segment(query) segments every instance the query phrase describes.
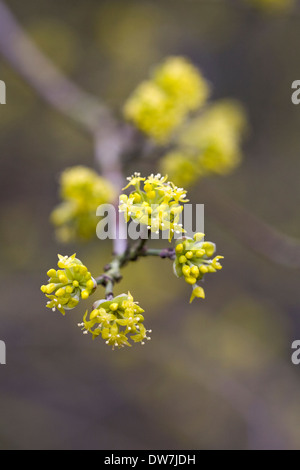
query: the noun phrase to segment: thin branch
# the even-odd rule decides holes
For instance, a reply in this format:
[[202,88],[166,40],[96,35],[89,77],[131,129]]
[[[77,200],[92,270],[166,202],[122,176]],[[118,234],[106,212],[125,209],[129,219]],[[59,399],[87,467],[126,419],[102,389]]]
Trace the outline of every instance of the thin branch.
[[[114,185],[117,193],[119,195],[124,184],[124,179],[122,174],[121,157],[124,147],[125,142],[123,130],[119,128],[118,129],[116,124],[108,121],[100,128],[94,134],[95,159],[103,176]],[[119,201],[118,198],[114,202],[117,217],[116,224],[116,232],[113,244],[113,251],[114,255],[119,256],[126,252],[127,246],[127,241],[124,233],[120,234],[120,231],[124,230],[123,226],[120,222],[120,215],[117,209]]]
[[150,249],[145,249],[143,257],[144,256],[158,256],[163,259],[169,258],[167,259],[174,260],[175,258],[175,250],[174,248],[156,249],[152,249],[148,248]]
[[111,297],[112,295],[114,285],[119,282],[122,278],[121,272],[121,268],[125,267],[129,262],[137,261],[141,257],[154,256],[158,256],[162,258],[168,258],[173,261],[175,257],[175,248],[155,249],[150,249],[145,246],[148,240],[146,237],[145,239],[141,239],[132,247],[127,246],[126,250],[120,255],[115,257],[105,268],[105,272],[96,278],[97,285],[101,285],[105,287],[106,293],[106,298]]

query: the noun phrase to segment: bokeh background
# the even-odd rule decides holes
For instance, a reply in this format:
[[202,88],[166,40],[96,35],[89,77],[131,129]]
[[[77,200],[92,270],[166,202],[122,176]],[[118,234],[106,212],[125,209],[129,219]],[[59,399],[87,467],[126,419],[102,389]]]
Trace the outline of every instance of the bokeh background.
[[[86,301],[65,317],[45,309],[45,299],[39,288],[46,280],[46,270],[56,265],[57,253],[76,254],[94,272],[99,273],[109,259],[110,244],[98,241],[86,244],[60,245],[55,239],[48,217],[58,199],[58,176],[65,167],[78,164],[94,167],[93,145],[89,135],[43,102],[23,79],[0,56],[0,78],[7,84],[7,104],[0,107],[0,281],[0,337],[7,345],[7,365],[0,368],[0,449],[296,449],[300,447],[300,368],[291,363],[291,342],[300,338],[299,271],[279,265],[253,252],[238,238],[235,229],[225,229],[200,183],[189,192],[191,201],[205,204],[205,228],[207,239],[217,242],[218,252],[224,255],[224,269],[206,281],[206,300],[187,304],[191,289],[173,276],[170,262],[153,259],[133,263],[124,270],[124,280],[117,293],[129,289],[146,311],[146,325],[153,330],[151,343],[113,352],[100,339],[93,342],[78,329],[77,324],[92,301]],[[168,55],[185,55],[195,63],[213,86],[213,99],[229,97],[239,99],[247,110],[250,124],[241,165],[231,176],[214,178],[205,182],[282,232],[300,238],[299,202],[300,138],[300,108],[291,104],[291,83],[300,77],[299,45],[300,39],[300,14],[298,6],[291,12],[266,14],[239,2],[203,0],[128,0],[72,2],[68,0],[8,0],[7,4],[30,36],[61,70],[84,89],[101,99],[118,114],[124,101],[137,84],[148,75],[148,69]]]

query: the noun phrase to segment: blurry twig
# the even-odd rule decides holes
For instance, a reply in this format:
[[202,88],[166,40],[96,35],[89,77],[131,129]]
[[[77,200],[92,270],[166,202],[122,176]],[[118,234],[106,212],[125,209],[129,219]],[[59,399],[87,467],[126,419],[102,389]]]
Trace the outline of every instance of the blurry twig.
[[[95,158],[104,177],[113,183],[118,191],[123,186],[123,179],[121,169],[121,154],[128,145],[128,130],[126,126],[120,127],[108,109],[97,99],[84,91],[61,73],[57,68],[37,47],[26,34],[4,2],[0,0],[0,52],[12,66],[32,87],[48,104],[78,124],[93,137],[95,144]],[[114,250],[118,255],[124,251],[124,240],[116,240]]]
[[99,125],[100,120],[112,119],[108,109],[104,106],[92,96],[82,90],[62,74],[51,61],[47,59],[26,34],[4,2],[0,0],[0,51],[17,72],[33,87],[38,94],[52,106],[82,126],[90,132],[94,132]]
[[[102,174],[114,185],[117,193],[120,193],[123,186],[124,180],[122,173],[121,156],[125,146],[127,145],[127,138],[126,127],[122,128],[115,123],[107,122],[104,121],[103,124],[94,134],[95,158],[99,165]],[[127,243],[125,234],[120,232],[124,230],[124,225],[119,222],[120,215],[118,211],[118,195],[114,204],[116,211],[116,236],[113,241],[114,245],[113,251],[115,255],[119,256],[125,253],[127,249]]]

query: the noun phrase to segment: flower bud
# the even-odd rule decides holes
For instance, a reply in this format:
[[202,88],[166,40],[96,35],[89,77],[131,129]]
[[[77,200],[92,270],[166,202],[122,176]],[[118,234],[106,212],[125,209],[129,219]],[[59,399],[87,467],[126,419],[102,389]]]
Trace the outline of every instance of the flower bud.
[[74,308],[78,304],[80,297],[83,299],[87,299],[93,292],[97,286],[96,282],[86,268],[79,259],[76,258],[76,253],[70,257],[58,255],[59,259],[58,264],[58,268],[64,268],[57,271],[54,269],[50,269],[47,273],[50,277],[47,285],[41,286],[41,290],[49,300],[47,303],[47,307],[55,311],[56,307],[64,316],[66,310]]

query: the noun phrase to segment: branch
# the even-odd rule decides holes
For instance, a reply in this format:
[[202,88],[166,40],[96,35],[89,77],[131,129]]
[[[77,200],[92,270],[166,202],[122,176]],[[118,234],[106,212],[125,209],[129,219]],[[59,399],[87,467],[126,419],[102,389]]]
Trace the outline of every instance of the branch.
[[48,59],[42,53],[26,34],[4,2],[0,0],[0,52],[17,72],[25,79],[46,102],[59,111],[79,124],[87,131],[92,132],[99,126],[99,122],[103,120],[111,119],[110,111],[92,96],[82,90],[62,74],[52,62]]
[[173,248],[166,248],[164,249],[145,249],[143,256],[158,256],[163,259],[169,258],[170,260],[174,260],[175,258],[175,249]]
[[137,261],[140,257],[153,256],[158,256],[163,259],[168,257],[171,261],[175,259],[175,248],[155,249],[150,249],[145,246],[148,239],[145,239],[141,239],[132,247],[127,246],[125,251],[119,256],[117,256],[104,268],[105,272],[96,279],[97,285],[101,285],[105,287],[106,295],[106,299],[111,299],[114,285],[119,282],[122,278],[121,272],[121,268],[125,267],[129,262]]
[[[117,192],[120,192],[123,185],[123,180],[121,164],[121,155],[130,144],[131,130],[129,126],[120,126],[107,108],[99,102],[96,98],[82,90],[75,84],[61,73],[57,68],[38,48],[30,39],[2,0],[0,0],[0,51],[17,72],[22,76],[43,99],[55,109],[74,121],[91,134],[94,140],[95,156],[96,161],[103,176],[115,186]],[[114,254],[121,255],[126,249],[126,241],[121,238],[114,241]],[[116,207],[119,201],[114,201]]]

